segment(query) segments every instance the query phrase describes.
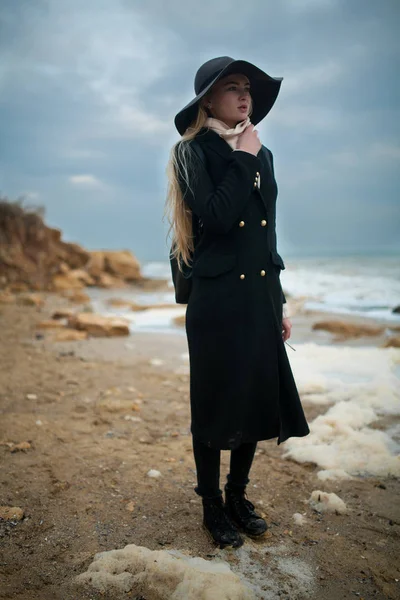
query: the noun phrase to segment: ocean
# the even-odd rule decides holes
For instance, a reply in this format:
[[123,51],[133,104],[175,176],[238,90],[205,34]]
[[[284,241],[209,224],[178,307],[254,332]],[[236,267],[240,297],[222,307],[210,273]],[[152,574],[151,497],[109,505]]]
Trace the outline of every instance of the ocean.
[[[400,324],[400,314],[393,313],[393,309],[400,304],[400,256],[348,256],[331,258],[284,258],[286,269],[281,272],[281,282],[288,299],[301,297],[304,301],[304,308],[337,314],[344,314],[384,320],[390,323]],[[169,290],[157,292],[134,292],[130,289],[112,290],[89,288],[89,292],[95,312],[107,315],[118,315],[129,319],[132,324],[131,330],[175,333],[183,335],[184,331],[172,322],[173,317],[185,314],[186,307],[178,305],[174,308],[160,309],[156,308],[144,311],[134,312],[123,307],[119,308],[109,306],[107,302],[112,296],[145,304],[175,303],[169,262],[150,262],[142,265],[142,274],[147,277],[170,280]]]

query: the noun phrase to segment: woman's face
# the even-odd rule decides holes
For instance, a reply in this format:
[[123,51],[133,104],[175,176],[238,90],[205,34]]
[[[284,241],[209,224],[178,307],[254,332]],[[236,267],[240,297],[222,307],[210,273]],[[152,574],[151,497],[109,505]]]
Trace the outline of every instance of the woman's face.
[[[221,78],[212,88],[205,98],[204,105],[211,112],[212,116],[223,121],[230,127],[235,127],[237,123],[246,119],[251,109],[250,81],[245,75],[239,74],[232,74]],[[208,106],[211,102],[211,107]]]

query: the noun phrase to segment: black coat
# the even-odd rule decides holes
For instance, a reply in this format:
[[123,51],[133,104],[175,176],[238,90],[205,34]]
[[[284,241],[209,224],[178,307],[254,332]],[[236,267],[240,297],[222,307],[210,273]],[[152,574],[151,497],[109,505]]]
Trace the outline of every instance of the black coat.
[[[278,444],[293,436],[306,436],[309,431],[282,338],[282,305],[285,300],[280,282],[280,271],[286,267],[277,251],[275,223],[277,188],[274,176],[272,154],[264,147],[256,156],[243,151],[233,151],[229,144],[214,131],[203,128],[196,137],[203,150],[206,162],[205,166],[196,159],[194,173],[190,178],[190,188],[178,177],[186,204],[201,221],[201,235],[196,245],[193,258],[192,289],[187,307],[185,324],[189,350],[190,376],[191,433],[209,446],[222,449],[232,449],[244,442],[256,441],[278,437]],[[261,177],[261,187],[257,187],[258,173]],[[269,152],[270,162],[263,152]]]

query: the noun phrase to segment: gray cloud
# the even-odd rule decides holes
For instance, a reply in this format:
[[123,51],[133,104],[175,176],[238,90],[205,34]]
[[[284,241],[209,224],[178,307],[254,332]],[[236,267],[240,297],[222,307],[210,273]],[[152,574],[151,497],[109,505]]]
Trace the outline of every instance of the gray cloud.
[[271,74],[285,77],[279,98],[271,113],[258,127],[262,141],[273,150],[279,188],[278,211],[278,236],[280,253],[340,252],[344,248],[370,252],[400,249],[398,230],[400,219],[398,198],[400,151],[399,86],[396,70],[400,54],[398,40],[399,4],[392,0],[383,3],[335,0],[283,0],[279,3],[257,0],[238,10],[237,4],[227,0],[150,2],[34,0],[27,2],[5,2],[0,9],[0,102],[1,122],[0,191],[12,197],[26,191],[35,202],[45,204],[49,221],[63,229],[68,237],[91,247],[127,247],[136,252],[141,260],[167,258],[166,223],[162,221],[166,187],[165,167],[171,145],[178,139],[173,123],[174,116],[193,96],[193,77],[201,63],[215,56],[226,54],[254,62]]

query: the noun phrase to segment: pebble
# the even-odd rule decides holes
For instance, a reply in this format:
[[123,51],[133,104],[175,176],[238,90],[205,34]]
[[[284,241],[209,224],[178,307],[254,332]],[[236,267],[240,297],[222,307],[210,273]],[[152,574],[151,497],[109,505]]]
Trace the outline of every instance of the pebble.
[[153,469],[151,469],[147,472],[147,476],[153,478],[157,478],[161,476],[161,472],[157,470]]
[[0,519],[6,520],[9,521],[21,521],[24,515],[24,511],[21,507],[0,506]]

